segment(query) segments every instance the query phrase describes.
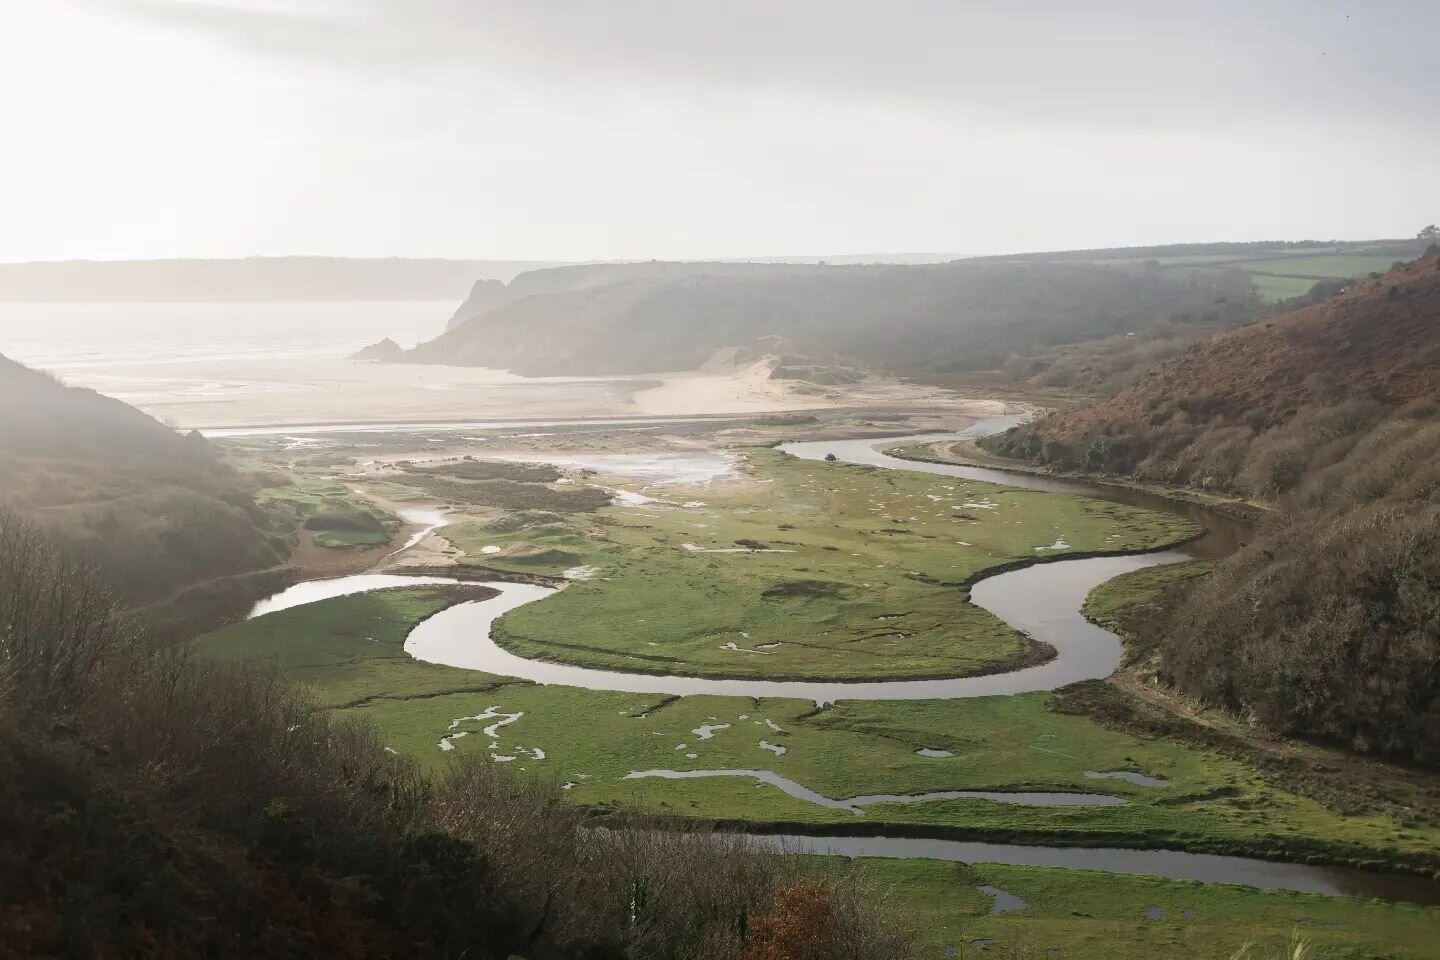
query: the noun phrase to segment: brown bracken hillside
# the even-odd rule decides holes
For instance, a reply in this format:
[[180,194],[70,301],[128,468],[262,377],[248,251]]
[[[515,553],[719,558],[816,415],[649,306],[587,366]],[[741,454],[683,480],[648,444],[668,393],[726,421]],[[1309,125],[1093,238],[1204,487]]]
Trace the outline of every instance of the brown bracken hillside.
[[1245,546],[1182,595],[1173,595],[1153,666],[1157,675],[1190,694],[1284,733],[1314,736],[1440,768],[1440,351],[1440,256],[1432,253],[1318,304],[1218,336],[1163,365],[1111,400],[1014,430],[986,442],[996,452],[1062,466],[1222,490],[1272,502],[1276,509]]
[[[1225,471],[1197,476],[1164,468],[1183,466],[1164,447],[1165,435],[1178,418],[1192,428],[1240,425],[1257,432],[1284,424],[1312,406],[1369,400],[1391,409],[1440,394],[1440,258],[1431,254],[1378,278],[1362,281],[1328,301],[1242,327],[1196,345],[1141,379],[1137,384],[1108,401],[1043,421],[1027,435],[1052,445],[1047,460],[1075,459],[1078,465],[1129,472],[1136,467],[1160,480],[1225,482]],[[1102,451],[1087,457],[1098,444]]]

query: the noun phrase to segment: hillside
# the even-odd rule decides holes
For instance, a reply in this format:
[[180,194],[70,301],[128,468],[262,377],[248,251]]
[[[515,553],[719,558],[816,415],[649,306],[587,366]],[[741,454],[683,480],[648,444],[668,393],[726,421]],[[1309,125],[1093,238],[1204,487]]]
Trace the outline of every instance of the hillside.
[[1274,515],[1238,553],[1225,560],[1187,596],[1173,596],[1153,670],[1180,690],[1285,733],[1316,737],[1440,768],[1440,379],[1440,250],[1319,303],[1215,337],[1194,347],[1106,402],[1016,429],[985,444],[993,451],[1065,468],[1106,472],[1230,492],[1275,503]]
[[579,264],[531,270],[519,274],[508,283],[495,279],[482,279],[475,283],[469,296],[452,317],[447,327],[452,329],[497,308],[534,296],[590,291],[612,285],[677,280],[700,275],[726,277],[768,277],[820,272],[824,269],[812,264],[777,264],[754,262],[692,262],[653,260],[633,263]]
[[1150,479],[1233,490],[1267,498],[1288,491],[1299,477],[1243,473],[1256,439],[1297,422],[1313,422],[1321,410],[1390,412],[1412,401],[1440,397],[1440,275],[1433,254],[1372,280],[1360,282],[1330,300],[1242,327],[1195,345],[1110,400],[1046,420],[993,441],[993,446],[1007,454],[1039,459],[1059,466],[1135,474]]
[[124,598],[135,603],[157,599],[182,586],[218,576],[261,568],[278,562],[285,549],[262,530],[263,521],[242,480],[197,434],[187,438],[123,403],[88,390],[68,387],[51,377],[0,356],[0,502],[32,518],[93,559]]
[[1203,280],[1174,277],[1144,266],[954,262],[943,264],[841,266],[659,262],[561,269],[521,275],[506,288],[482,284],[449,332],[407,354],[407,360],[500,367],[527,375],[637,374],[697,368],[720,349],[791,354],[816,361],[911,373],[993,369],[1015,353],[1140,330],[1171,321],[1199,325],[1224,323],[1252,300],[1246,276],[1219,270]]

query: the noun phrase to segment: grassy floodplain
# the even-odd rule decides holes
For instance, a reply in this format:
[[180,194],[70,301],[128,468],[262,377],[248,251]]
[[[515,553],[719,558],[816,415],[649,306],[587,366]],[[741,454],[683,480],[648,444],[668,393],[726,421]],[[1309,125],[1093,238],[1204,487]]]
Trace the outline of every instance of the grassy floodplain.
[[[1361,960],[1365,958],[1429,958],[1439,946],[1435,909],[1279,891],[1266,891],[1083,871],[991,864],[966,865],[940,861],[864,859],[858,862],[872,884],[889,893],[891,905],[911,915],[923,956],[993,957],[983,947],[988,943],[1002,945],[1025,960],[1058,956],[1075,960],[1111,960],[1118,957],[1152,957],[1158,960],[1233,960],[1248,944],[1253,960],[1286,956],[1295,935],[1310,941],[1314,960]],[[979,889],[984,885],[1022,899],[1024,907],[995,914],[996,898]]]
[[[563,785],[566,798],[600,810],[638,809],[691,818],[759,823],[794,831],[934,832],[994,840],[1176,848],[1284,857],[1439,865],[1440,831],[1376,813],[1342,813],[1290,790],[1246,763],[1186,743],[1109,729],[1084,715],[1056,711],[1051,695],[903,702],[843,702],[819,711],[808,701],[710,697],[672,698],[541,685],[415,661],[402,648],[412,627],[477,591],[475,587],[394,590],[310,604],[225,628],[197,642],[204,655],[258,660],[307,685],[325,708],[375,724],[391,748],[437,768],[458,754],[479,753]],[[1171,517],[1089,501],[922,475],[802,461],[766,449],[751,451],[747,481],[588,512],[491,511],[446,533],[476,566],[556,574],[582,566],[589,577],[502,620],[507,642],[520,653],[634,670],[638,652],[678,672],[736,676],[749,663],[757,676],[859,676],[949,673],[1004,662],[1024,645],[1007,627],[966,602],[962,583],[989,567],[1054,552],[1151,548],[1191,532]],[[911,916],[930,955],[988,940],[1069,956],[1229,957],[1244,940],[1278,947],[1300,920],[1328,957],[1424,957],[1440,949],[1437,910],[1042,868],[864,860],[867,871]],[[624,779],[632,770],[758,769],[772,771],[830,799],[959,790],[1092,792],[1123,797],[1122,806],[1030,807],[967,799],[866,805],[861,813],[810,803],[748,778]],[[1100,619],[1175,577],[1144,571],[1096,594],[1091,613]],[[1163,788],[1087,778],[1086,771],[1129,771],[1168,781]],[[991,916],[988,883],[1026,900],[1025,910]],[[773,586],[807,581],[840,586],[768,600]],[[924,641],[884,633],[915,628]],[[795,643],[797,632],[823,642]]]
[[[264,660],[311,687],[321,704],[378,726],[391,747],[437,767],[461,753],[479,751],[564,785],[570,800],[604,809],[638,809],[688,817],[784,824],[787,829],[939,830],[987,838],[1282,854],[1301,859],[1317,851],[1358,861],[1433,855],[1440,838],[1432,828],[1410,829],[1380,815],[1346,816],[1280,788],[1241,762],[1166,740],[1134,737],[1105,729],[1087,717],[1052,712],[1047,694],[949,701],[843,702],[818,713],[808,701],[705,697],[669,698],[545,686],[415,661],[403,653],[403,640],[416,623],[462,598],[455,588],[391,590],[297,607],[219,631],[199,641],[203,654]],[[1143,947],[1156,957],[1228,957],[1243,939],[1279,945],[1297,921],[1336,957],[1423,957],[1440,946],[1437,911],[1404,906],[1052,869],[978,865],[973,873],[948,862],[874,860],[866,866],[936,951],[978,938],[1064,949],[1076,957],[1107,957],[1106,944]],[[866,806],[862,816],[807,803],[745,778],[621,780],[633,770],[770,769],[830,798],[966,789],[1103,791],[1131,801],[1120,807],[1033,808],[968,799]],[[1026,911],[989,917],[990,898],[975,888],[987,882],[1027,900]],[[1130,770],[1170,781],[1163,789],[1085,778],[1084,771]],[[929,758],[915,753],[922,747],[948,750],[953,757]],[[1145,917],[1151,905],[1166,910],[1164,922]],[[785,749],[778,756],[760,741]]]
[[446,534],[478,564],[556,574],[562,567],[585,569],[587,576],[548,601],[518,609],[501,620],[496,637],[519,655],[603,668],[705,676],[859,680],[958,676],[992,671],[1035,659],[1034,645],[987,612],[966,602],[966,582],[994,566],[1085,552],[1120,552],[1159,547],[1193,534],[1193,526],[1173,516],[1097,501],[900,471],[800,460],[767,448],[748,450],[748,480],[705,490],[703,501],[679,492],[667,502],[607,508],[591,519],[543,518],[517,529],[512,519],[462,526]]
[[[1049,694],[929,701],[845,701],[818,712],[810,701],[716,697],[671,698],[546,686],[415,661],[403,652],[403,640],[416,623],[455,602],[446,588],[418,588],[342,598],[287,610],[215,632],[199,641],[204,654],[258,658],[312,687],[321,704],[374,722],[392,747],[430,764],[444,761],[440,739],[461,729],[472,735],[494,722],[465,720],[487,712],[523,715],[490,737],[468,736],[450,744],[456,753],[473,750],[521,758],[520,767],[570,783],[573,799],[598,806],[643,806],[690,817],[812,825],[894,824],[917,829],[938,828],[999,838],[1062,838],[1074,843],[1155,846],[1299,856],[1321,853],[1347,860],[1434,859],[1440,830],[1402,826],[1378,814],[1341,816],[1312,800],[1287,792],[1238,761],[1165,740],[1144,739],[1106,729],[1084,716],[1051,711]],[[861,816],[800,800],[746,778],[621,780],[631,770],[769,769],[835,800],[876,793],[905,794],[953,790],[1033,790],[1107,793],[1127,798],[1125,806],[1025,807],[967,799],[867,806]],[[1087,778],[1085,771],[1134,771],[1169,781],[1162,789]],[[920,748],[945,749],[952,757],[921,757]]]

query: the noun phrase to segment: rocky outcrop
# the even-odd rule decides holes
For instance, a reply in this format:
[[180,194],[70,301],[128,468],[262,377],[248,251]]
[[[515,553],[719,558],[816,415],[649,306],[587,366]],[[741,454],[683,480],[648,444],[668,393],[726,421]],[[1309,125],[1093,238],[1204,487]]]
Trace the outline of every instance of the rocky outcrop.
[[400,345],[390,338],[386,338],[378,342],[366,347],[352,355],[351,359],[356,361],[371,362],[393,362],[403,359],[404,351]]
[[447,323],[447,329],[452,329],[471,318],[503,304],[511,298],[509,289],[503,281],[492,279],[482,279],[475,282],[468,297]]

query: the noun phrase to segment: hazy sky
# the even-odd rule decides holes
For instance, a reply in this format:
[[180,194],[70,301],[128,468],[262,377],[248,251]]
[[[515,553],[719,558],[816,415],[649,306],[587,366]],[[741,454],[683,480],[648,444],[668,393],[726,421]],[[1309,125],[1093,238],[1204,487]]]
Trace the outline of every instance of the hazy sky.
[[0,260],[310,253],[557,259],[768,255],[887,251],[999,252],[1190,240],[1407,236],[1440,217],[1440,97],[1434,65],[1440,6],[1436,0],[1188,0],[977,2],[962,0],[188,0],[0,0]]

